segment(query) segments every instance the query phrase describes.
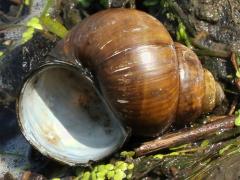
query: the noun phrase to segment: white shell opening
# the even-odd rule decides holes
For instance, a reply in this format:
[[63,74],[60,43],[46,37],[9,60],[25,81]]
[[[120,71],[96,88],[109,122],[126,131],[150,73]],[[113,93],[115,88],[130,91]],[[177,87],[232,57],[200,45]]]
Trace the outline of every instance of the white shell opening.
[[96,161],[108,156],[118,149],[126,141],[127,133],[117,118],[111,113],[102,97],[98,94],[91,81],[69,65],[50,65],[43,68],[29,78],[25,83],[22,89],[18,104],[19,122],[23,133],[27,140],[43,154],[61,162],[65,163],[69,165],[74,165],[86,163],[90,161]]

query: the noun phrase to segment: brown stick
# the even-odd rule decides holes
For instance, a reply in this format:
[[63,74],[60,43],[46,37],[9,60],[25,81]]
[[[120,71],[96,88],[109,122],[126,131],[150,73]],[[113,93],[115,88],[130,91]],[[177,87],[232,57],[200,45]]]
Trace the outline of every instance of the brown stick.
[[238,101],[238,96],[235,96],[231,105],[230,108],[228,115],[233,115],[233,114],[235,111]]
[[[236,72],[239,71],[239,66],[237,60],[237,56],[235,52],[232,52],[231,59],[232,64]],[[240,89],[240,78],[236,77],[235,80],[235,84],[239,91]]]
[[231,61],[233,66],[236,72],[238,69],[238,67],[236,58],[237,58],[235,53],[233,52],[232,51],[231,57]]
[[[200,42],[207,38],[206,35],[207,37],[206,33],[202,32],[201,32],[193,38],[190,38],[190,41],[194,48],[193,50],[199,55],[208,56],[214,57],[227,58],[231,57],[231,52],[230,50],[220,49],[213,49],[204,45]],[[221,45],[223,44],[219,43],[217,44]]]
[[195,141],[200,140],[205,138],[211,134],[216,133],[219,131],[223,132],[224,131],[231,129],[235,126],[234,123],[236,117],[234,116],[228,116],[220,119],[210,123],[200,126],[201,127],[187,129],[178,132],[165,135],[154,140],[143,143],[141,146],[135,149],[136,156],[142,156],[162,149],[180,145],[184,143],[194,142]]

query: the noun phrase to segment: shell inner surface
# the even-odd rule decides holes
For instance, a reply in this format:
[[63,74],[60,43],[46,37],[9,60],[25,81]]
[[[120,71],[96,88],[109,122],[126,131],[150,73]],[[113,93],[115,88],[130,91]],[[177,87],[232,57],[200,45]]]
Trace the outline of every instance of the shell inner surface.
[[19,118],[23,133],[28,141],[34,146],[43,154],[51,157],[61,162],[71,165],[86,163],[91,160],[96,161],[104,158],[112,153],[123,144],[126,138],[127,134],[119,120],[111,113],[102,97],[99,94],[91,81],[72,67],[64,67],[61,65],[47,66],[36,73],[28,79],[22,89],[19,101]]

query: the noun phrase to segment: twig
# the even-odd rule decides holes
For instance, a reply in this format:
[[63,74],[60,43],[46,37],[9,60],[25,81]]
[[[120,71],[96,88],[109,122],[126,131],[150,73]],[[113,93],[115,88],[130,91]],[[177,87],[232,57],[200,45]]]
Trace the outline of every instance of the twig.
[[186,15],[182,9],[175,0],[171,0],[167,3],[169,3],[172,9],[179,17],[184,24],[187,28],[187,30],[190,34],[191,36],[195,36],[196,32],[196,31],[191,25],[189,22],[187,15]]
[[233,115],[234,112],[236,108],[236,106],[238,102],[238,96],[235,96],[231,105],[228,115]]
[[18,11],[16,15],[16,18],[19,18],[21,15],[23,11],[24,5],[24,3],[21,3]]
[[210,50],[200,49],[193,49],[194,52],[199,56],[205,56],[216,57],[225,58],[229,57],[229,54],[222,51],[223,52],[219,51],[212,50],[208,49]]
[[218,49],[219,50],[212,49],[203,45],[200,43],[201,39],[206,39],[206,38],[208,34],[205,32],[201,32],[198,34],[193,38],[189,38],[191,43],[195,48],[196,49],[192,49],[199,55],[210,56],[214,57],[227,58],[229,58],[231,55],[230,49],[229,51],[221,49],[222,50]]
[[[231,61],[234,68],[237,73],[239,70],[239,66],[237,60],[237,56],[235,52],[232,52],[231,57]],[[235,80],[235,84],[238,89],[239,91],[240,89],[240,78],[238,77],[236,77]]]
[[199,43],[197,39],[193,38],[190,38],[190,41],[193,46],[199,49],[192,49],[199,55],[210,56],[214,57],[218,57],[227,58],[231,56],[231,52],[222,50],[215,50],[202,45],[202,44]]
[[204,124],[207,124],[218,120],[224,118],[228,116],[224,115],[219,116],[213,115],[209,115],[211,116],[207,116],[206,119],[205,121],[204,119]]
[[231,57],[231,61],[233,66],[236,71],[238,70],[238,66],[236,58],[236,53],[232,52]]
[[224,89],[224,92],[234,95],[239,96],[240,94],[240,93],[229,89]]
[[154,140],[143,143],[141,146],[135,149],[135,152],[137,156],[141,156],[166,148],[180,145],[181,144],[186,143],[193,142],[197,140],[203,139],[210,135],[211,134],[216,133],[220,131],[222,132],[233,128],[234,126],[235,116],[227,116],[229,117],[222,118],[218,120],[201,126],[196,128],[192,128],[181,131],[178,132],[165,135]]

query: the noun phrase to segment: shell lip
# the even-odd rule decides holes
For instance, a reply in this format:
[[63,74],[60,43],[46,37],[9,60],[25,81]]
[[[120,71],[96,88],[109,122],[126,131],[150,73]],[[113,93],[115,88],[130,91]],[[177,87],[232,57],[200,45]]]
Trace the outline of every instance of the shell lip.
[[21,99],[23,95],[25,89],[29,81],[30,81],[34,74],[39,72],[45,68],[47,67],[56,66],[61,66],[66,68],[71,68],[76,71],[77,71],[82,74],[84,74],[83,70],[79,67],[78,66],[71,63],[57,60],[52,61],[54,62],[48,62],[40,66],[34,70],[29,73],[24,79],[23,83],[18,94],[16,101],[16,111],[17,121],[22,134],[23,134],[25,138],[33,147],[35,149],[45,156],[58,162],[61,164],[66,164],[70,166],[88,166],[94,162],[99,162],[97,161],[103,160],[111,156],[115,152],[116,152],[128,141],[131,136],[132,131],[130,127],[126,126],[123,122],[119,121],[119,122],[122,126],[121,125],[121,130],[123,137],[122,141],[118,145],[113,151],[101,158],[96,160],[90,160],[86,163],[85,161],[84,163],[66,160],[63,160],[63,158],[59,158],[56,156],[50,156],[52,155],[48,153],[46,149],[39,148],[39,144],[34,144],[36,143],[32,142],[29,136],[25,131],[23,125],[21,121],[20,112],[21,114],[20,105]]

